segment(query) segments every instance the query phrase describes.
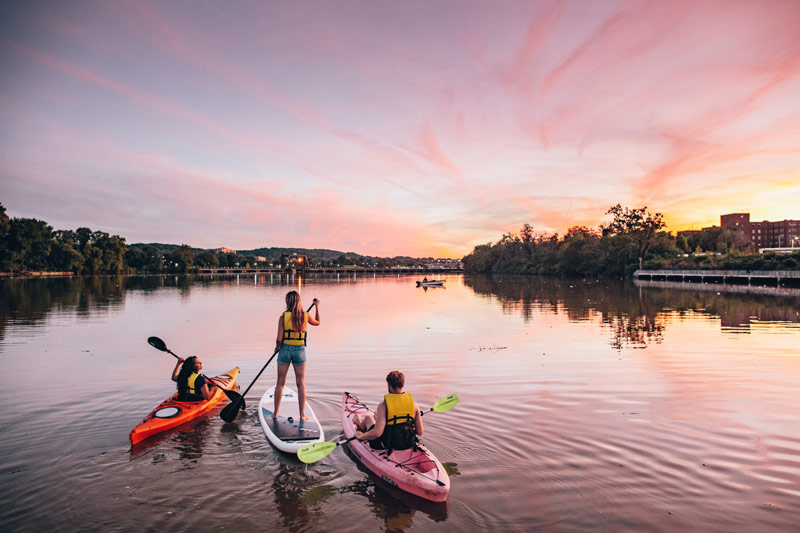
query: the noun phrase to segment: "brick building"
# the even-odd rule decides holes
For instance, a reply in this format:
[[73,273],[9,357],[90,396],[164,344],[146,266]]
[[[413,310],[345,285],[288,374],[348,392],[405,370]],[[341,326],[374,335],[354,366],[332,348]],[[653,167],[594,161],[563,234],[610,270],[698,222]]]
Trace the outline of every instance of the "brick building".
[[733,213],[720,216],[720,225],[723,230],[741,231],[749,243],[753,243],[756,249],[767,248],[794,247],[800,248],[800,220],[786,220],[773,222],[767,220],[756,222],[750,221],[750,213]]

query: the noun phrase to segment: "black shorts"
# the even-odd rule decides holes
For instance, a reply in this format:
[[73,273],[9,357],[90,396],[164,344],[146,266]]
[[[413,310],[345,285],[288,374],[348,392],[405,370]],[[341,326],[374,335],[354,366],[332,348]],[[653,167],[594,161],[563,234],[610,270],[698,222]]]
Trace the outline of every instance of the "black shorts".
[[[378,438],[368,441],[371,448],[373,449],[380,450],[385,449],[385,448],[382,441],[380,436]],[[375,426],[374,424],[368,428],[366,432],[368,432],[372,430]]]

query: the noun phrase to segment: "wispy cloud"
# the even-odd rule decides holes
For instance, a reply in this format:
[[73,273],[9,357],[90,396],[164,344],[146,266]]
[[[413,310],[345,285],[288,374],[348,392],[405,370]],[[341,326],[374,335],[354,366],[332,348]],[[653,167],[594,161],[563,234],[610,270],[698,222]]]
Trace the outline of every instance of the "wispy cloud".
[[367,5],[232,4],[224,9],[187,3],[71,4],[45,12],[32,5],[13,5],[0,27],[3,63],[10,75],[0,98],[0,182],[4,204],[12,215],[34,216],[66,226],[84,225],[120,233],[132,241],[165,241],[240,248],[274,244],[343,249],[380,255],[458,255],[529,222],[538,229],[562,233],[573,224],[596,225],[615,203],[664,212],[672,230],[714,222],[721,213],[749,208],[756,218],[800,218],[790,202],[775,201],[797,191],[800,129],[800,4],[790,0],[769,2],[659,1],[584,2],[566,1],[460,5],[456,13],[448,5],[419,2]]

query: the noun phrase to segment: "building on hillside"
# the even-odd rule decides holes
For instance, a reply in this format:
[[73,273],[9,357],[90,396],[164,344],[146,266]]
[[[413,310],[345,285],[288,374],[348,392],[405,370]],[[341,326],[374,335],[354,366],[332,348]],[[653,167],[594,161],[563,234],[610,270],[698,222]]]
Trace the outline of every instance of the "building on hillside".
[[721,216],[721,226],[723,230],[733,230],[743,232],[748,241],[752,243],[756,249],[767,248],[773,248],[800,247],[800,220],[792,220],[772,221],[764,220],[759,222],[751,221],[749,213],[734,213]]
[[425,263],[425,267],[432,270],[439,269],[443,269],[454,270],[463,269],[463,264],[460,260],[456,259],[446,259],[443,258],[439,259],[434,259],[429,261]]
[[682,235],[688,238],[713,229],[718,229],[738,232],[745,243],[752,243],[757,250],[764,248],[800,248],[800,220],[792,220],[772,221],[764,220],[759,222],[751,221],[749,213],[731,213],[720,216],[720,226],[712,226],[697,230],[678,231],[678,236]]
[[281,257],[281,263],[283,271],[302,273],[308,266],[308,259],[306,255],[293,253],[291,254],[283,254]]
[[235,254],[238,252],[235,250],[223,247],[220,248],[214,249],[212,251],[219,254],[219,253],[228,254]]

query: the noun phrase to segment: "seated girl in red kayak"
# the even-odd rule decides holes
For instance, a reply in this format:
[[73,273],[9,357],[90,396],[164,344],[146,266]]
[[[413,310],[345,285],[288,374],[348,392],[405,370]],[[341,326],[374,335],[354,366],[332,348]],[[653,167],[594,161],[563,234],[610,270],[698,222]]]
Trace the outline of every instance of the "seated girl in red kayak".
[[202,368],[202,363],[196,356],[192,356],[185,359],[179,357],[175,368],[172,375],[172,380],[177,382],[178,394],[177,401],[197,401],[208,400],[214,395],[210,388],[217,385],[214,382],[207,378],[200,372]]
[[416,445],[418,437],[423,434],[422,415],[411,394],[403,392],[404,382],[404,374],[395,370],[387,375],[388,392],[376,410],[376,419],[369,414],[362,417],[355,415],[353,421],[356,427],[355,437],[362,441],[369,441],[370,446],[374,449],[402,450],[411,448]]

